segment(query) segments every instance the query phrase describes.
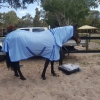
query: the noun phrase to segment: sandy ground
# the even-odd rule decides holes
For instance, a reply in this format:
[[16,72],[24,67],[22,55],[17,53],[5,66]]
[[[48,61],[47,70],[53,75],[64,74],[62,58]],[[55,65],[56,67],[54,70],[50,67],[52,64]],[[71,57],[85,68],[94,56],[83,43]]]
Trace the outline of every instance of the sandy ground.
[[26,60],[20,62],[23,66],[21,69],[23,73],[27,80],[23,81],[18,78],[14,76],[13,71],[7,69],[5,61],[1,62],[0,63],[0,100],[100,100],[100,54],[81,54],[77,53],[79,54],[70,54],[69,57],[68,57],[67,53],[63,63],[65,63],[77,64],[81,67],[82,71],[69,75],[67,75],[58,70],[58,62],[55,63],[55,71],[57,74],[57,76],[55,77],[51,75],[50,70],[50,64],[49,66],[46,73],[46,80],[42,80],[41,78],[41,74],[43,69],[43,67],[45,60],[42,58],[34,58]]

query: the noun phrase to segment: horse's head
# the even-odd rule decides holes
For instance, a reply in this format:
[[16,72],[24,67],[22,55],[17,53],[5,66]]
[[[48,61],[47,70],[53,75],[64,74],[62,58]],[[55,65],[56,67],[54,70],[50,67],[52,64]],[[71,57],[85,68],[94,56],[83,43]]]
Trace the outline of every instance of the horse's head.
[[81,42],[81,40],[79,36],[77,28],[77,24],[75,25],[73,25],[73,29],[74,27],[73,31],[73,35],[72,39],[76,41],[77,44]]
[[17,29],[16,28],[14,25],[10,25],[8,26],[7,27],[7,33],[9,33]]

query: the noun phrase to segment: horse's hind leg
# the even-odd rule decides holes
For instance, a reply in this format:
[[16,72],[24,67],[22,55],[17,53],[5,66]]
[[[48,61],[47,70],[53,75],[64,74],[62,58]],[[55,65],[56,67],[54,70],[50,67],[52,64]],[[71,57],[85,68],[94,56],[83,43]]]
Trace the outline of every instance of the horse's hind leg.
[[54,70],[54,61],[51,61],[51,74],[52,72],[53,76],[56,76],[56,74]]
[[11,69],[14,71],[14,76],[19,77],[19,75],[17,71],[17,69],[15,65],[15,62],[10,62]]
[[26,80],[26,79],[23,75],[20,69],[19,62],[14,62],[15,64],[15,66],[14,66],[17,71],[17,74],[18,72],[21,80]]
[[50,61],[49,59],[46,59],[44,66],[44,68],[41,76],[44,81],[46,78],[45,76],[46,70]]
[[15,67],[13,68],[15,75],[13,76],[19,77],[19,75],[17,71],[17,68]]
[[20,76],[21,81],[22,80],[26,80],[26,79],[23,75],[20,69],[20,67],[18,67],[18,72]]

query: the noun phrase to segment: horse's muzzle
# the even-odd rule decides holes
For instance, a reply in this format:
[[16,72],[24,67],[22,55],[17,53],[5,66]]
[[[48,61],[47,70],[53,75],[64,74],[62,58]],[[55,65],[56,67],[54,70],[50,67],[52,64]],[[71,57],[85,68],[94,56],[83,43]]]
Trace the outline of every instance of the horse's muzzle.
[[82,41],[80,40],[82,39],[78,38],[76,43],[78,44]]

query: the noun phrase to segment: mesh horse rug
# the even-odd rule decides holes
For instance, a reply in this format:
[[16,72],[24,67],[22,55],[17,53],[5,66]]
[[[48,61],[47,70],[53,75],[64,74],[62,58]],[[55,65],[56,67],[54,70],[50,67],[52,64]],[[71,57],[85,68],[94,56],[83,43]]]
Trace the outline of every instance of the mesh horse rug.
[[13,62],[19,61],[25,59],[27,59],[34,56],[38,55],[48,59],[52,61],[56,61],[59,60],[60,56],[59,51],[63,44],[67,42],[73,35],[73,26],[63,26],[65,27],[60,27],[44,31],[40,32],[30,32],[22,30],[16,30],[12,32],[7,35],[3,44],[2,51],[10,53],[9,54],[10,60]]

